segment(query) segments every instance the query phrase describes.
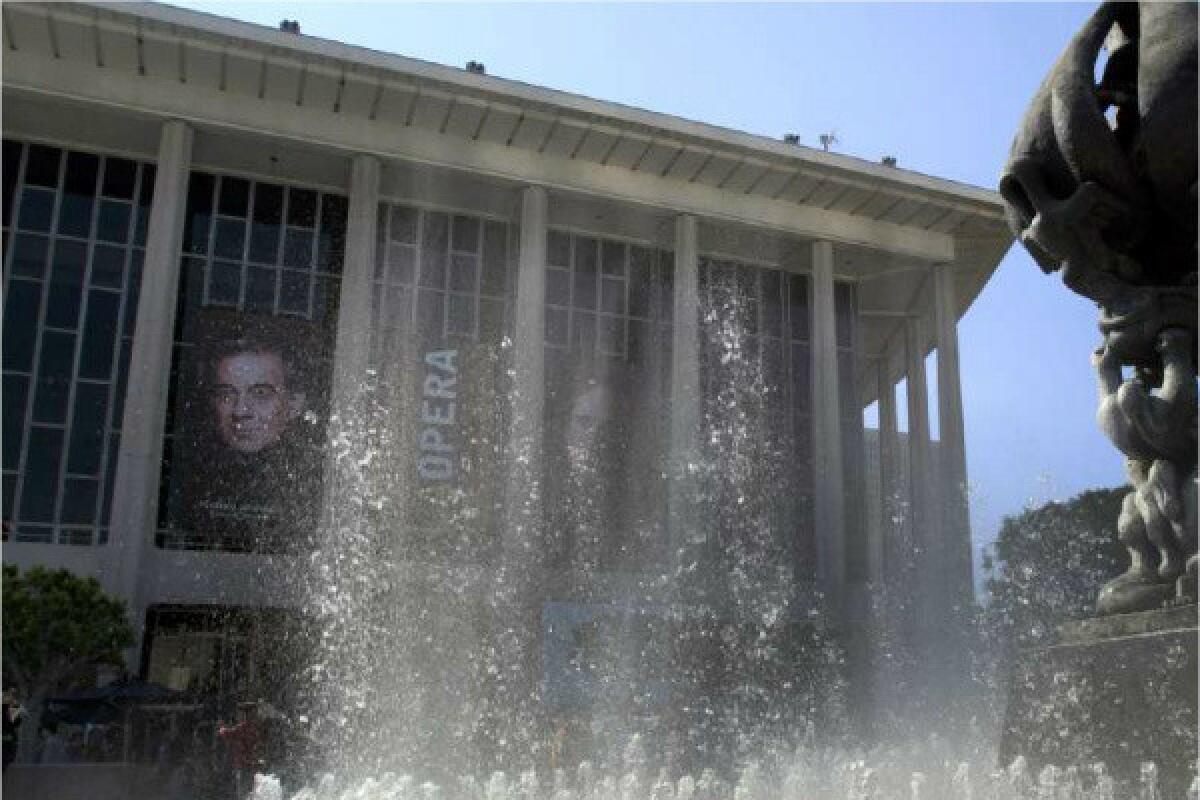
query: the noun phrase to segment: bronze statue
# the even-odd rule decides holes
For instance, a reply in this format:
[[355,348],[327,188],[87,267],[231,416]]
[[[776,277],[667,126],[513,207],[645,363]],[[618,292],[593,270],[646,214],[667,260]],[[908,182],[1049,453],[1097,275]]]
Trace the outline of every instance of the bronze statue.
[[[1061,270],[1066,287],[1098,303],[1102,341],[1093,358],[1100,385],[1099,425],[1127,458],[1127,470],[1134,488],[1126,498],[1118,523],[1119,538],[1130,552],[1130,569],[1104,587],[1096,601],[1099,613],[1129,612],[1196,600],[1197,540],[1197,6],[1191,3],[1103,3],[1065,49],[1035,95],[1016,136],[1000,184],[1010,226],[1045,273]],[[1094,77],[1103,49],[1109,54],[1099,84]]]

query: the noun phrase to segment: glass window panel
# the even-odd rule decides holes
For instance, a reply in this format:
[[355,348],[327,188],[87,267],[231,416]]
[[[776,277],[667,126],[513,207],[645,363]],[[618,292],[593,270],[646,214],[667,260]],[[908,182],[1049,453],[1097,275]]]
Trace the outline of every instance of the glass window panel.
[[28,395],[29,380],[26,376],[4,375],[3,380],[4,395],[2,399],[3,405],[3,470],[17,470],[25,425],[25,417]]
[[315,191],[291,188],[288,192],[288,204],[287,219],[288,225],[312,228],[316,226],[317,195]]
[[471,295],[451,294],[448,297],[448,332],[474,336],[474,299]]
[[123,247],[97,244],[94,249],[90,282],[91,286],[100,286],[110,288],[121,288],[124,281],[125,263],[127,251]]
[[626,309],[626,302],[625,291],[626,283],[624,279],[604,277],[601,282],[601,298],[600,311],[618,314],[624,314]]
[[106,422],[108,385],[79,382],[76,387],[76,396],[74,406],[74,418],[71,430],[71,439],[68,454],[67,471],[82,474],[99,474],[104,444],[104,430]]
[[57,187],[60,161],[62,153],[61,149],[35,144],[29,146],[24,180],[26,184],[53,188]]
[[762,317],[763,333],[768,336],[777,337],[782,336],[782,301],[781,290],[782,274],[776,270],[764,270],[761,275],[762,283]]
[[208,301],[210,305],[229,306],[237,306],[240,298],[241,280],[241,265],[235,262],[221,261],[213,261],[209,277],[209,292]]
[[450,258],[450,265],[449,288],[453,291],[474,293],[476,288],[477,270],[477,257],[473,255],[452,254]]
[[655,349],[655,342],[653,338],[653,326],[649,323],[638,320],[629,320],[628,325],[628,361],[634,366],[643,366],[649,362],[651,356]]
[[418,296],[417,319],[417,334],[425,341],[439,341],[443,338],[444,316],[444,293],[428,290],[421,290]]
[[37,231],[49,231],[52,216],[55,193],[51,190],[28,187],[23,190],[18,224],[21,229]]
[[130,229],[131,204],[124,202],[105,199],[101,200],[96,225],[96,239],[103,241],[123,243],[128,241]]
[[585,357],[593,354],[595,350],[596,328],[595,314],[585,313],[576,313],[573,321],[572,332],[572,351]]
[[188,191],[187,213],[185,222],[184,247],[185,251],[191,253],[207,253],[208,233],[211,217],[211,209],[214,186],[214,176],[195,172],[190,175]]
[[416,248],[410,245],[394,244],[389,246],[388,267],[388,278],[391,283],[411,285],[416,261]]
[[0,175],[3,181],[3,211],[2,222],[5,227],[11,224],[11,217],[16,185],[19,172],[22,147],[20,143],[5,139],[2,144],[3,150],[2,168],[0,168]]
[[566,347],[568,342],[567,338],[568,334],[569,314],[567,310],[549,308],[545,310],[545,339],[547,343],[557,346]]
[[45,317],[45,324],[51,327],[73,329],[78,326],[81,298],[81,288],[77,285],[72,285],[51,281]]
[[658,271],[659,279],[659,289],[658,293],[659,307],[658,315],[660,319],[668,322],[673,319],[674,303],[674,255],[670,252],[659,252],[660,266]]
[[98,290],[91,290],[88,295],[83,345],[81,353],[79,372],[80,377],[107,381],[112,373],[114,349],[116,344],[120,303],[120,294]]
[[44,331],[39,359],[37,390],[35,395],[33,419],[38,422],[61,423],[65,422],[76,336],[71,333]]
[[573,303],[576,308],[592,310],[596,308],[597,298],[596,274],[597,270],[597,243],[594,239],[578,237],[575,244],[574,282],[573,293]]
[[599,329],[598,333],[600,350],[603,354],[614,355],[624,355],[624,327],[625,321],[619,317],[600,315],[599,320]]
[[330,325],[336,321],[340,298],[340,280],[335,277],[326,277],[318,276],[314,279],[312,320]]
[[838,347],[851,347],[853,343],[853,332],[855,311],[854,306],[854,285],[840,282],[835,284],[835,317],[836,339]]
[[42,288],[41,282],[12,279],[9,284],[3,324],[3,370],[31,371],[37,332],[37,324]]
[[291,312],[307,315],[309,311],[309,290],[311,277],[308,273],[291,270],[282,270],[279,305],[280,311]]
[[136,180],[136,162],[121,158],[108,157],[105,164],[103,186],[103,194],[110,197],[126,199],[133,199]]
[[250,312],[264,312],[269,313],[273,310],[276,291],[277,273],[275,269],[252,267],[248,269],[245,302],[245,311]]
[[92,524],[95,520],[99,484],[99,480],[82,478],[66,478],[64,487],[62,507],[60,513],[60,523],[65,524]]
[[411,314],[409,289],[394,287],[387,290],[384,322],[383,327],[407,331]]
[[293,228],[289,228],[285,231],[283,261],[283,265],[298,268],[310,269],[313,261],[313,233],[308,230]]
[[205,262],[197,258],[184,258],[181,263],[180,292],[177,299],[175,340],[180,341],[190,341],[186,324],[191,317],[190,312],[200,307],[202,303],[207,271]]
[[245,218],[248,214],[249,194],[250,182],[245,179],[227,176],[222,176],[220,180],[218,203],[218,214]]
[[90,528],[69,528],[60,530],[58,544],[77,546],[90,546],[93,542],[94,531]]
[[347,199],[338,195],[323,195],[321,221],[318,244],[318,269],[333,274],[340,274],[344,257],[346,224],[347,220]]
[[16,234],[13,249],[11,271],[13,275],[43,278],[48,258],[48,237],[32,234]]
[[16,527],[15,540],[21,542],[44,543],[53,543],[53,528],[46,525],[35,525],[23,524]]
[[478,249],[480,223],[479,219],[460,215],[453,218],[453,224],[452,249],[459,252],[476,253]]
[[57,497],[63,433],[60,429],[33,426],[29,433],[29,446],[26,461],[20,511],[22,521],[51,523],[54,519],[55,504]]
[[571,264],[570,256],[571,248],[571,238],[569,234],[563,232],[551,230],[548,234],[547,245],[547,264],[568,269]]
[[505,301],[496,299],[483,298],[480,300],[479,341],[486,343],[498,343],[504,338],[504,323]]
[[[4,519],[8,520],[12,517],[12,512],[16,497],[16,486],[17,476],[14,474],[5,474],[3,477],[3,490],[2,505]],[[7,530],[4,534],[4,539],[7,540],[8,535]]]
[[789,309],[791,333],[791,338],[795,341],[807,341],[809,337],[808,280],[807,276],[797,275],[789,275]]
[[568,306],[570,302],[570,274],[567,270],[555,269],[546,269],[546,303],[555,305]]
[[110,424],[111,428],[119,430],[123,425],[123,416],[124,404],[132,347],[132,340],[123,338],[120,343],[120,351],[118,359],[118,365],[117,380],[114,397],[113,412]]
[[644,248],[634,247],[631,254],[631,262],[629,280],[629,315],[635,317],[648,317],[652,314],[654,293],[653,284],[657,276],[657,270],[649,260],[650,251]]
[[420,286],[432,288],[445,288],[445,263],[447,247],[448,225],[448,216],[442,213],[426,212],[423,216],[420,274]]
[[483,258],[483,273],[481,283],[481,293],[487,295],[500,296],[505,294],[507,263],[506,247],[507,243],[507,232],[504,223],[489,221],[484,223]]
[[279,251],[280,227],[274,224],[261,223],[255,222],[251,227],[250,240],[247,257],[248,261],[270,264],[276,264]]
[[601,268],[604,275],[625,276],[625,254],[626,246],[624,242],[604,241],[601,245]]
[[87,198],[94,197],[97,189],[97,179],[100,157],[91,154],[79,152],[68,152],[67,163],[64,179],[64,189],[66,194],[82,196]]
[[415,208],[397,205],[391,207],[389,235],[392,241],[415,244],[419,212]]
[[255,184],[253,221],[265,225],[278,226],[282,223],[283,201],[284,191],[282,186],[263,183]]
[[246,237],[246,225],[243,219],[229,219],[218,217],[216,221],[216,226],[213,247],[213,254],[215,258],[222,258],[240,261],[243,257]]
[[[119,436],[113,433],[109,438],[107,462],[109,466],[106,471],[104,503],[101,515],[101,524],[107,524],[110,520],[112,501],[114,491],[117,455],[119,447]],[[164,451],[169,453],[169,447]],[[166,503],[159,506],[164,508]]]
[[798,411],[807,413],[811,405],[811,368],[809,347],[804,344],[793,344],[791,349],[792,353],[792,389],[793,407]]

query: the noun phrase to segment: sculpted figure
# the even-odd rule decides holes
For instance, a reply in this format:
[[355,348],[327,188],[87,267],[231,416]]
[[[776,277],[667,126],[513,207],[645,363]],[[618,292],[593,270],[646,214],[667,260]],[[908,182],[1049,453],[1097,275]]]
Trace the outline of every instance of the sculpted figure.
[[[1061,271],[1065,286],[1097,303],[1101,341],[1092,359],[1099,381],[1099,425],[1127,459],[1127,471],[1134,487],[1125,500],[1118,524],[1119,537],[1130,553],[1129,570],[1103,588],[1096,604],[1102,614],[1157,608],[1167,602],[1196,601],[1197,300],[1197,8],[1191,3],[1104,3],[1073,38],[1036,93],[1017,134],[1000,183],[1010,226],[1044,272]],[[1094,77],[1104,49],[1108,55],[1099,84]]]

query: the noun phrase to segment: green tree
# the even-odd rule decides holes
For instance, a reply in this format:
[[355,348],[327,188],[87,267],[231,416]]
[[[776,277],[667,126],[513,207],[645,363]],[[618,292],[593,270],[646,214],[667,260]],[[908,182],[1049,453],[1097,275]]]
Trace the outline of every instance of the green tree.
[[984,569],[991,572],[987,587],[990,599],[986,615],[991,633],[1003,648],[1041,645],[1051,640],[1058,623],[1094,613],[1096,595],[1104,583],[1122,573],[1129,558],[1117,538],[1116,524],[1123,498],[1129,488],[1089,490],[1065,502],[1053,502],[1004,519],[992,557],[984,560]]
[[5,564],[3,570],[2,615],[3,670],[6,684],[12,685],[20,694],[28,715],[21,727],[18,757],[22,760],[30,759],[39,728],[43,703],[48,696],[91,679],[96,664],[121,664],[121,649],[133,645],[134,637],[122,602],[107,595],[95,578],[82,578],[68,571],[32,567],[22,575],[15,566]]

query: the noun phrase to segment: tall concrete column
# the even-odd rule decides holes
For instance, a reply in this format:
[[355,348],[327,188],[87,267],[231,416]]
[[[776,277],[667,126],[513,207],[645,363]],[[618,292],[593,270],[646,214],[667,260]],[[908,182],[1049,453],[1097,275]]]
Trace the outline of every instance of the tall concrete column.
[[933,513],[935,499],[933,482],[927,384],[921,318],[915,316],[907,319],[905,324],[906,370],[908,417],[909,483],[908,497],[910,505],[909,521],[911,536],[914,587],[918,591],[914,611],[917,628],[927,624],[932,607],[932,599],[941,593],[934,584],[941,583],[934,564],[939,538],[938,514]]
[[940,442],[939,464],[940,472],[938,483],[941,497],[941,545],[944,549],[948,586],[953,595],[946,599],[954,603],[964,603],[972,598],[972,549],[969,522],[964,427],[957,333],[957,305],[955,293],[953,264],[939,264],[933,268],[938,378],[938,399]]
[[362,389],[369,362],[372,303],[381,165],[375,157],[358,154],[352,163],[346,236],[333,367],[332,407],[337,415],[351,414]]
[[109,566],[106,572],[109,590],[126,601],[140,641],[144,618],[139,588],[143,560],[156,528],[157,506],[172,353],[188,183],[194,134],[190,125],[174,120],[163,123],[157,157],[154,190],[147,232],[144,269],[138,301],[136,325],[133,338],[110,522]]
[[699,337],[698,240],[696,217],[688,215],[676,217],[674,251],[674,287],[671,403],[669,516],[671,540],[677,549],[684,542],[698,542],[704,534],[699,525],[688,466],[697,456],[697,433],[700,414],[699,375]]
[[814,462],[814,520],[816,537],[819,587],[832,604],[836,614],[844,598],[845,570],[845,528],[844,485],[836,331],[833,246],[831,242],[819,241],[812,244],[812,305],[810,321]]
[[880,502],[881,517],[879,527],[881,540],[873,550],[878,560],[872,572],[872,580],[878,582],[884,579],[891,565],[887,555],[896,538],[896,521],[898,517],[899,469],[899,444],[895,390],[890,374],[888,354],[884,353],[878,364],[877,376],[878,394]]

